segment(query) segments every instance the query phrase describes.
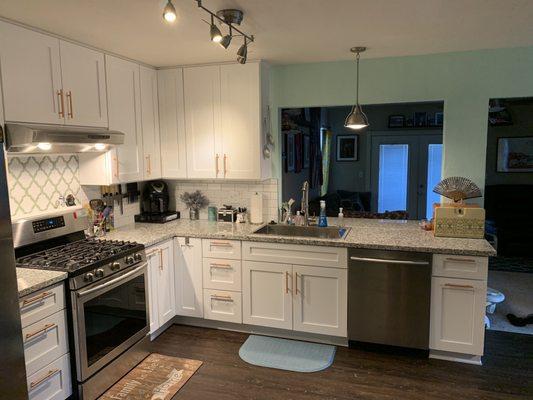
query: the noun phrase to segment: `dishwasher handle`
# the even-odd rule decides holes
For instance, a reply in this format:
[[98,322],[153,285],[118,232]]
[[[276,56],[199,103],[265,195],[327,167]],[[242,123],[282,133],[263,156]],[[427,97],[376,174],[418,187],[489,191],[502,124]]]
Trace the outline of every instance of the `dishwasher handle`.
[[375,263],[399,264],[406,265],[423,265],[427,266],[430,265],[429,261],[424,261],[402,260],[398,260],[384,259],[376,258],[358,257],[352,256],[351,255],[350,260],[357,261],[361,261]]

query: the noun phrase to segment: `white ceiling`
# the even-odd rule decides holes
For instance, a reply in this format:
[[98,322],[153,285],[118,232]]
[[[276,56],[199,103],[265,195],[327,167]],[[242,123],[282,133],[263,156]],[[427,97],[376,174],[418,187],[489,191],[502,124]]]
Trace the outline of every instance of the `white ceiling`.
[[[533,45],[533,0],[259,0],[203,0],[203,5],[210,9],[239,8],[246,12],[242,29],[256,36],[256,42],[249,48],[249,59],[264,59],[277,64],[342,60],[351,58],[349,48],[358,44],[370,47],[364,57],[382,57]],[[200,20],[208,16],[198,9],[194,0],[173,0],[179,15],[175,25],[164,24],[161,15],[166,0],[0,0],[0,16],[18,21],[115,53],[156,66],[165,66],[227,61],[233,60],[242,40],[235,40],[227,51],[209,41],[208,25]]]

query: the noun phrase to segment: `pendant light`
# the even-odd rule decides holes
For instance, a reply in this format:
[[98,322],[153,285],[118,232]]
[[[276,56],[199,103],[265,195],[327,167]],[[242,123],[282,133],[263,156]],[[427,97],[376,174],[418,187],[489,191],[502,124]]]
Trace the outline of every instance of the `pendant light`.
[[369,126],[368,120],[366,116],[362,110],[359,104],[359,65],[360,53],[365,51],[367,47],[354,47],[350,49],[351,52],[356,54],[357,73],[356,78],[356,103],[349,114],[346,118],[344,126],[349,129],[358,130]]
[[220,30],[215,24],[213,14],[211,17],[210,34],[211,40],[216,43],[220,43],[222,41],[223,37]]
[[171,23],[175,21],[177,17],[176,10],[171,0],[168,0],[168,1],[163,11],[163,18],[166,22]]

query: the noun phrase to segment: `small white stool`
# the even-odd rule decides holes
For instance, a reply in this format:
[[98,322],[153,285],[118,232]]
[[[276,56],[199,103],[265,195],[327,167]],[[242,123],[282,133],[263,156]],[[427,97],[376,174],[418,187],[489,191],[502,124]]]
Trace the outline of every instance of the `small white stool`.
[[487,304],[487,313],[491,314],[495,313],[496,305],[504,301],[505,299],[505,295],[499,291],[489,287],[487,287],[487,294],[486,298]]

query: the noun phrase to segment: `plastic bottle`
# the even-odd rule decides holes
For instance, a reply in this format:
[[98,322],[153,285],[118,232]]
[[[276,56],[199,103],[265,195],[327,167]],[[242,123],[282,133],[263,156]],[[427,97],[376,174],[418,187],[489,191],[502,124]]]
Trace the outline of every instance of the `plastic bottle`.
[[327,227],[328,225],[327,221],[326,208],[326,204],[325,200],[321,200],[320,203],[320,212],[318,224],[319,227]]
[[344,228],[344,219],[343,208],[341,207],[339,208],[338,219],[338,226],[342,228],[343,226]]
[[294,221],[294,224],[297,226],[302,226],[304,225],[303,216],[302,216],[300,211],[297,211]]

